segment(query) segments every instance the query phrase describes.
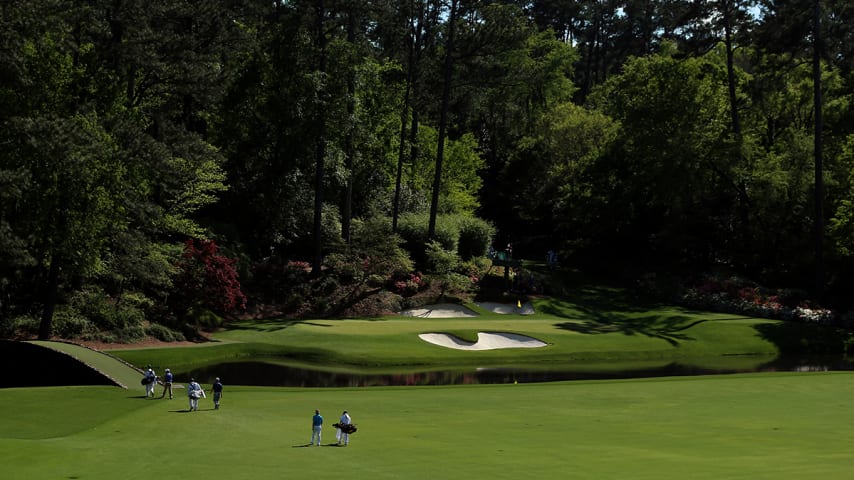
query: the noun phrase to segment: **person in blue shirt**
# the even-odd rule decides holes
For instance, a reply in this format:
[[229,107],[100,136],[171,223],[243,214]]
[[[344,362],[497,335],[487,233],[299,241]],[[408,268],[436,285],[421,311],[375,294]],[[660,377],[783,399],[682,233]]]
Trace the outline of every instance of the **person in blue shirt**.
[[316,439],[316,445],[320,447],[321,441],[321,433],[323,421],[323,417],[320,415],[319,410],[315,410],[315,414],[312,418],[312,433],[311,440],[309,445],[315,444],[315,437]]
[[169,399],[173,399],[173,390],[172,386],[173,382],[173,375],[170,369],[166,367],[165,374],[163,380],[163,385],[164,389],[162,394],[160,398],[164,398],[168,391]]
[[223,384],[218,376],[212,386],[214,404],[216,409],[220,409],[220,399],[222,398],[223,388]]

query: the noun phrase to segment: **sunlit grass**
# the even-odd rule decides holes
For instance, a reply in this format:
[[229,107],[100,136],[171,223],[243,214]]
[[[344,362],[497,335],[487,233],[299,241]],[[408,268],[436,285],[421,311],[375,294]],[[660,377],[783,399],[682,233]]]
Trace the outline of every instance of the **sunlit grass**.
[[[73,387],[0,390],[0,459],[7,479],[64,478],[95,479],[173,477],[192,471],[192,476],[238,479],[338,477],[345,468],[347,477],[353,480],[383,478],[431,479],[516,478],[635,479],[847,479],[854,466],[849,446],[854,442],[854,412],[847,399],[854,398],[854,373],[793,374],[789,373],[540,384],[332,389],[227,387],[222,410],[213,411],[210,399],[202,401],[202,411],[186,413],[186,399],[145,400],[116,387]],[[360,428],[347,448],[303,446],[309,441],[309,418],[316,407],[327,417],[323,443],[334,443],[332,424],[346,408]]]

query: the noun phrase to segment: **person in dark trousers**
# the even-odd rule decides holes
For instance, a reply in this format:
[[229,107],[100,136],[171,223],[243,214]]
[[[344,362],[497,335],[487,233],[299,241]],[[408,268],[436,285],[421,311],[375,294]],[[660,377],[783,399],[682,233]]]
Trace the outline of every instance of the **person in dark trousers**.
[[312,418],[312,433],[311,440],[309,445],[315,444],[315,438],[316,440],[316,445],[320,447],[321,441],[321,436],[323,420],[323,417],[320,415],[319,410],[315,410],[315,414]]
[[160,398],[164,398],[168,391],[169,399],[173,399],[173,375],[170,369],[166,367],[165,374],[163,380],[163,385],[164,389],[162,394]]
[[223,388],[223,384],[218,376],[212,386],[214,404],[216,409],[220,409],[220,399],[222,398]]

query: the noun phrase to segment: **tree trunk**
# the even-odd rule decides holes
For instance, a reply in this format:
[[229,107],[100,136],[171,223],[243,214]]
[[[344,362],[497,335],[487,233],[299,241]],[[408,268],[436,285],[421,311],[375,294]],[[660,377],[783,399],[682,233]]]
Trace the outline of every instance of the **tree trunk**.
[[[734,60],[732,34],[733,5],[731,0],[726,0],[722,4],[724,26],[729,100],[730,104],[731,122],[732,131],[736,146],[739,164],[743,166],[746,161],[743,148],[743,139],[737,100],[737,93],[734,66]],[[741,249],[749,251],[749,245],[751,237],[749,215],[749,205],[746,181],[742,173],[736,181],[738,205],[739,230]],[[739,252],[740,257],[744,252]]]
[[410,30],[408,46],[408,57],[407,74],[403,107],[401,114],[401,125],[398,156],[398,161],[396,173],[395,188],[392,217],[392,231],[397,233],[398,227],[398,219],[400,211],[400,197],[402,182],[402,173],[405,156],[407,125],[409,118],[410,99],[415,75],[415,50],[419,47],[418,43],[419,34],[414,30],[422,28],[419,20],[417,28],[412,17],[414,12],[410,11]]
[[[356,79],[355,54],[351,66],[347,83],[348,99],[347,97],[348,130],[345,141],[345,166],[348,175],[342,217],[342,238],[348,246],[351,242],[351,229],[354,161],[355,151],[354,146],[355,126],[355,87]],[[349,46],[355,50],[356,36],[356,14],[352,5],[348,13],[347,36]]]
[[322,263],[322,221],[323,187],[326,148],[325,127],[326,120],[325,101],[325,81],[324,77],[326,72],[326,38],[324,30],[324,22],[325,8],[323,0],[317,0],[315,4],[317,28],[317,39],[319,50],[318,68],[321,79],[320,91],[318,92],[316,120],[317,124],[316,143],[315,176],[314,221],[314,229],[313,233],[314,243],[314,253],[312,265],[312,275],[320,275]]
[[450,10],[448,24],[449,25],[444,64],[444,80],[438,137],[437,155],[435,165],[435,171],[428,229],[428,238],[432,240],[435,236],[436,219],[438,208],[438,203],[441,184],[442,167],[444,158],[444,147],[448,118],[453,67],[453,56],[455,25],[457,13],[457,0],[452,0]]
[[821,8],[819,0],[814,0],[813,7],[813,71],[815,120],[814,143],[815,173],[814,201],[815,205],[815,236],[814,240],[815,270],[815,294],[818,299],[823,298],[824,288],[823,245],[824,230],[823,207],[824,196],[822,153],[823,146],[822,141],[823,122],[822,114],[821,71]]
[[60,261],[55,254],[51,259],[47,282],[45,289],[44,305],[40,322],[38,338],[41,340],[48,340],[52,335],[52,323],[56,302],[59,281]]

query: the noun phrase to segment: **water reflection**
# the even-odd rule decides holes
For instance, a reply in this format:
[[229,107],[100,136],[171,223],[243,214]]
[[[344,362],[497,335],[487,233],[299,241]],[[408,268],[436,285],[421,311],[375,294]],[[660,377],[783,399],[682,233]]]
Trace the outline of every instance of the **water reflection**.
[[848,358],[838,358],[780,359],[751,366],[733,366],[722,368],[702,367],[675,363],[649,368],[629,368],[604,371],[595,369],[585,370],[576,366],[572,369],[539,370],[518,368],[482,368],[462,370],[427,371],[387,374],[357,374],[298,368],[260,361],[224,363],[193,370],[185,373],[203,383],[211,383],[215,377],[221,377],[227,384],[238,385],[304,387],[358,387],[487,384],[531,383],[578,380],[641,378],[671,376],[689,376],[753,372],[854,370],[854,365]]

